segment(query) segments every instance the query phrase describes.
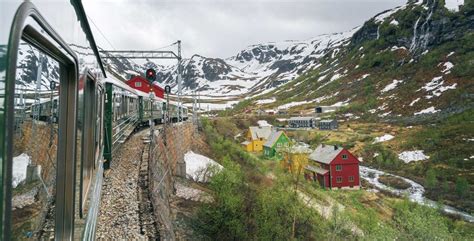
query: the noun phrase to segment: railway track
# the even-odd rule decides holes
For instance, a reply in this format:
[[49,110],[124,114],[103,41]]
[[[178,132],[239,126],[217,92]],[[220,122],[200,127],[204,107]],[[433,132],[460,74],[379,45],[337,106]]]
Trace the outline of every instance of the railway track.
[[160,237],[152,206],[148,189],[149,178],[148,175],[148,167],[149,133],[149,129],[143,129],[134,133],[127,139],[122,148],[120,148],[116,156],[116,161],[112,163],[111,168],[105,175],[97,228],[96,238],[99,240],[158,240]]
[[150,138],[142,138],[145,144],[142,152],[142,156],[139,167],[138,186],[137,195],[137,199],[139,203],[139,221],[140,233],[145,236],[150,240],[159,240],[160,236],[158,230],[158,225],[155,217],[149,189],[149,168],[148,170],[150,143]]

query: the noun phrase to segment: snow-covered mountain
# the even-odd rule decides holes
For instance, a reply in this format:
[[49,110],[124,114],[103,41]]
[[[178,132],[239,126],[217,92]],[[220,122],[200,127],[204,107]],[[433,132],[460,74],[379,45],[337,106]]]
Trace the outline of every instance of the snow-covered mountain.
[[[183,92],[189,94],[196,90],[203,95],[218,96],[240,95],[251,93],[255,94],[265,90],[270,90],[296,78],[307,70],[318,66],[320,57],[330,53],[336,55],[340,48],[349,45],[350,37],[358,30],[356,28],[348,32],[323,35],[304,41],[293,41],[273,42],[249,46],[235,55],[225,59],[204,57],[199,55],[194,55],[189,59],[182,60],[183,72]],[[160,85],[169,84],[176,90],[176,73],[177,65],[164,66],[149,62],[142,66],[135,64],[124,58],[117,56],[117,58],[107,59],[108,67],[126,79],[133,75],[142,74],[149,66],[157,69]]]

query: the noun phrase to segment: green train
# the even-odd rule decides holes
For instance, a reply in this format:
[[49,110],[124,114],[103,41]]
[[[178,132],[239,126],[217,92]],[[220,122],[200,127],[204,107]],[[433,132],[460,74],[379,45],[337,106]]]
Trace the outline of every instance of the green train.
[[0,203],[0,240],[94,240],[104,172],[114,161],[114,153],[136,129],[149,125],[187,121],[188,110],[179,103],[170,101],[168,105],[165,100],[131,88],[123,82],[114,78],[113,74],[106,72],[81,1],[14,0],[10,1],[0,0],[0,100]]

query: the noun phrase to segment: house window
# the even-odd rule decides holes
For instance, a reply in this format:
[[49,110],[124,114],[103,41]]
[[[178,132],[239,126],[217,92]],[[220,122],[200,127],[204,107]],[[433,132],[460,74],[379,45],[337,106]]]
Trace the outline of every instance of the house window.
[[354,176],[349,176],[348,178],[349,182],[354,182]]
[[342,159],[346,160],[348,158],[347,154],[343,154],[342,157]]
[[140,82],[135,82],[135,87],[141,87],[142,85],[142,83]]
[[336,165],[336,171],[342,171],[342,165]]
[[336,177],[336,182],[338,183],[342,183],[343,178],[341,177]]

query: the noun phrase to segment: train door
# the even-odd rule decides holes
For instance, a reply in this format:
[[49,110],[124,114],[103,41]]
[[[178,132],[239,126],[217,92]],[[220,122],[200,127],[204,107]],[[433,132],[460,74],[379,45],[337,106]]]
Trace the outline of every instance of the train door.
[[[6,201],[5,219],[3,225],[6,234],[5,239],[22,240],[30,239],[41,240],[51,239],[64,240],[73,236],[74,208],[74,161],[76,120],[77,72],[77,59],[75,54],[37,12],[32,4],[26,2],[18,9],[9,38],[5,83],[5,97],[6,135],[7,184]],[[49,103],[50,111],[37,111],[43,103]],[[14,120],[19,120],[17,128],[13,128]]]

